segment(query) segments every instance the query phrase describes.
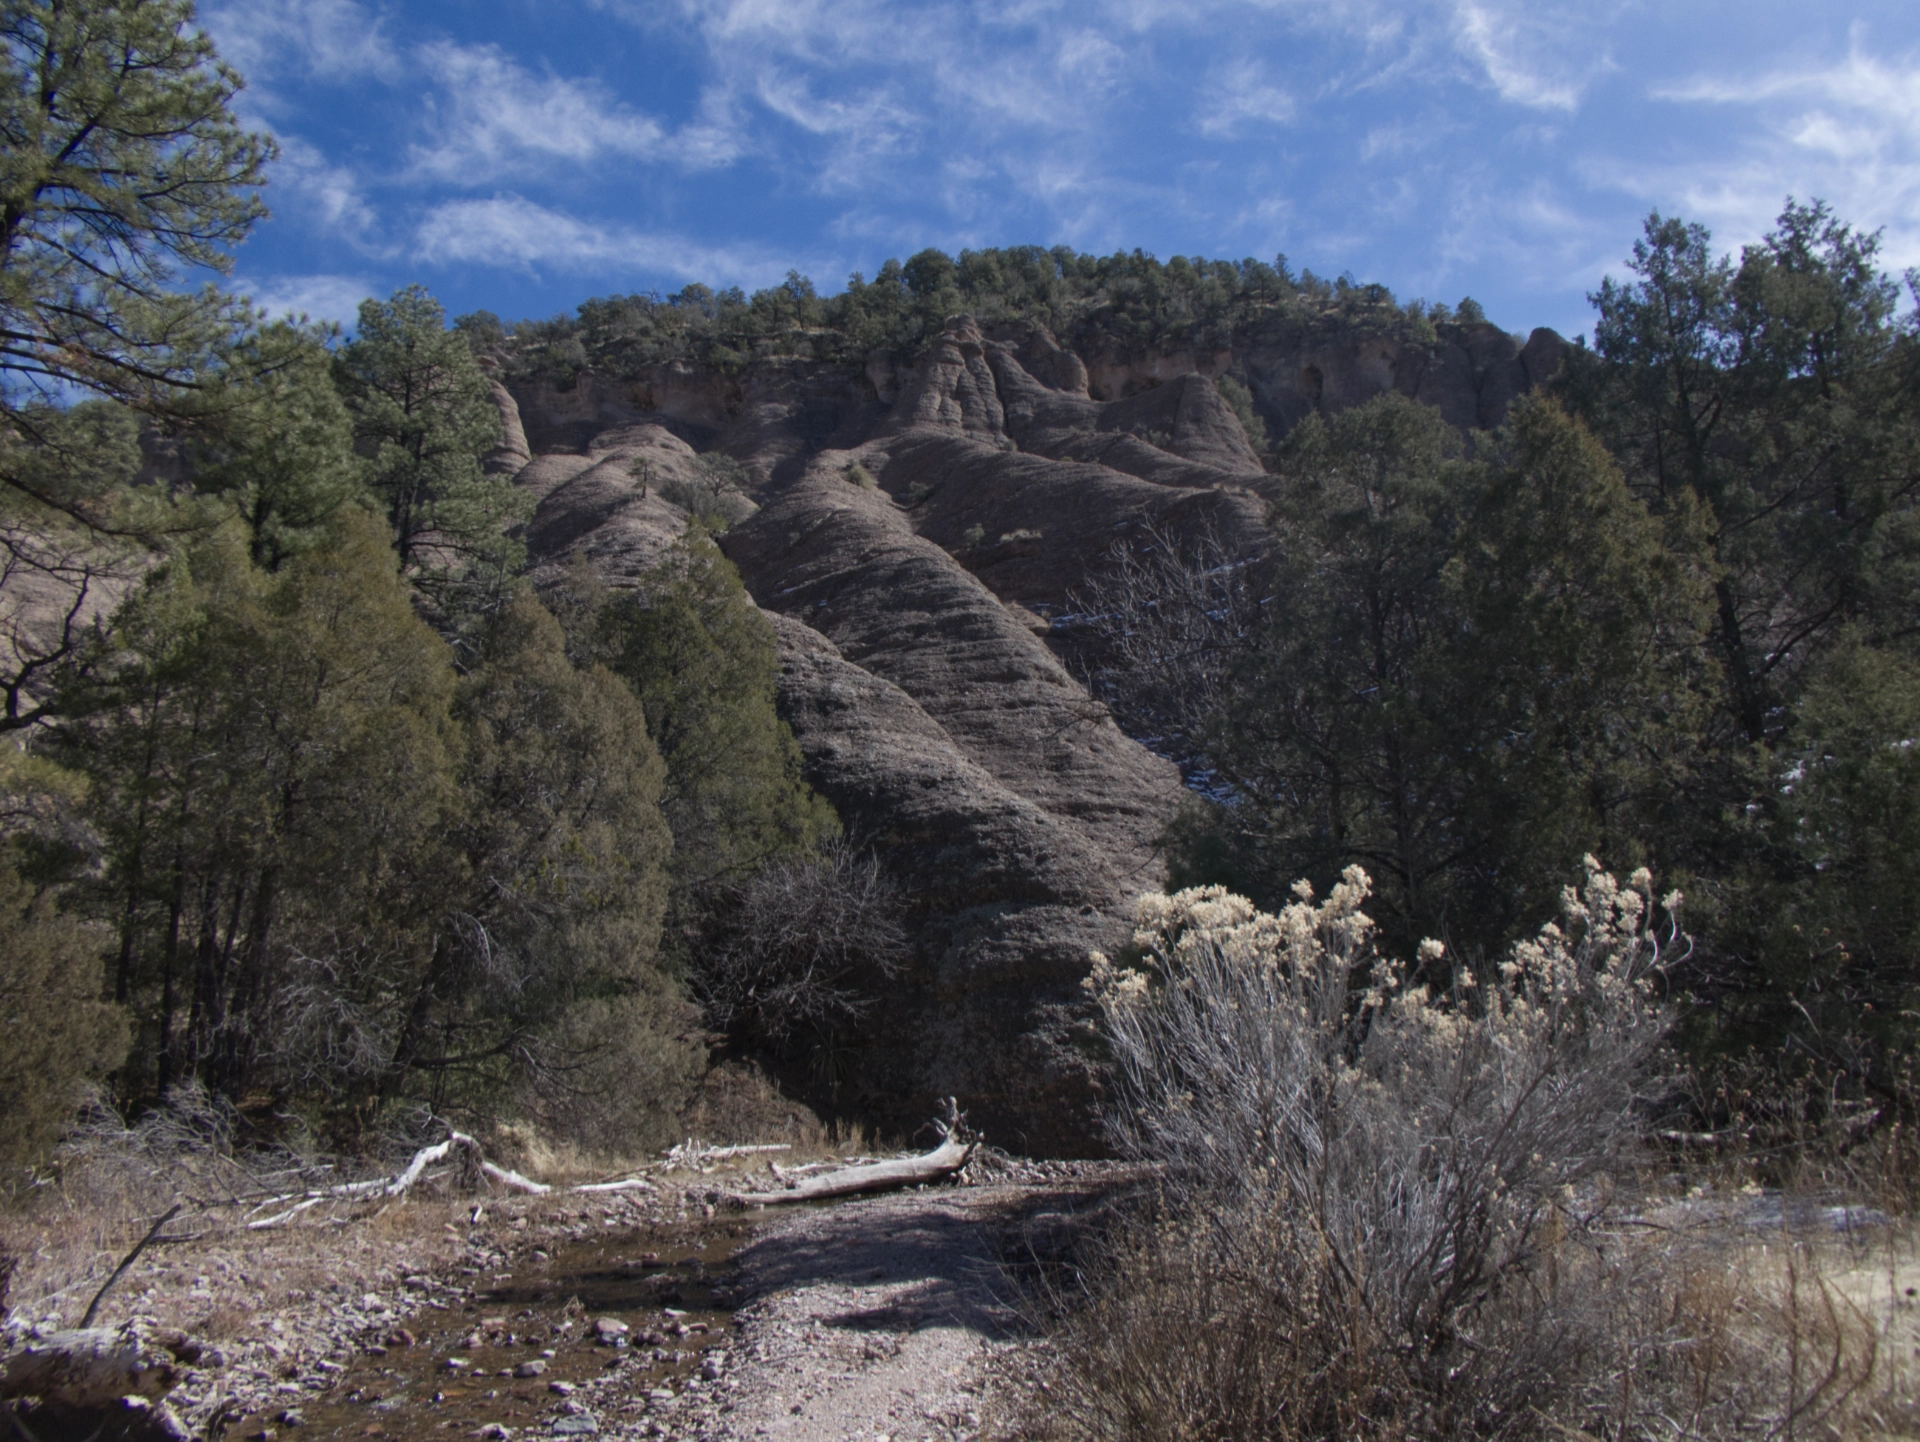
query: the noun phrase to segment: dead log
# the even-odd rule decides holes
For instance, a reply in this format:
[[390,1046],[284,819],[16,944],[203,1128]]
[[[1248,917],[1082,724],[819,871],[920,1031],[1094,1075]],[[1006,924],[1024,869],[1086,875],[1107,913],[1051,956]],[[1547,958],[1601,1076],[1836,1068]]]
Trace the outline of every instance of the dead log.
[[9,1359],[0,1380],[0,1399],[36,1398],[43,1402],[81,1409],[109,1408],[127,1397],[161,1398],[176,1385],[179,1375],[173,1355],[151,1347],[130,1330],[94,1327],[56,1332],[35,1341]]
[[951,1136],[926,1154],[864,1166],[844,1168],[799,1182],[782,1191],[763,1193],[730,1193],[731,1201],[754,1206],[817,1201],[903,1188],[943,1180],[960,1171],[972,1157],[976,1143]]

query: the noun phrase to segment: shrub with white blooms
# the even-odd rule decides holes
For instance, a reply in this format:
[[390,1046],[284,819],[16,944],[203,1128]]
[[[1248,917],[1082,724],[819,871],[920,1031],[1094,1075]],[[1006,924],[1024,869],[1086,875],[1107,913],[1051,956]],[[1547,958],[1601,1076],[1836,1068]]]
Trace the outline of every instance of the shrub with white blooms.
[[1216,886],[1140,897],[1131,947],[1117,961],[1097,955],[1087,985],[1099,998],[1116,1067],[1110,1129],[1124,1152],[1159,1165],[1175,1204],[1246,1222],[1215,1232],[1228,1257],[1242,1245],[1280,1307],[1295,1314],[1292,1345],[1311,1347],[1309,1332],[1346,1356],[1362,1331],[1412,1372],[1436,1383],[1469,1367],[1487,1301],[1533,1270],[1605,1195],[1604,1176],[1631,1134],[1633,1098],[1659,1059],[1666,1025],[1657,980],[1687,943],[1677,921],[1678,893],[1656,902],[1645,869],[1623,886],[1589,856],[1584,885],[1564,891],[1563,916],[1480,972],[1450,963],[1440,942],[1424,941],[1413,966],[1380,957],[1364,910],[1370,880],[1357,865],[1319,902],[1305,881],[1278,916]]

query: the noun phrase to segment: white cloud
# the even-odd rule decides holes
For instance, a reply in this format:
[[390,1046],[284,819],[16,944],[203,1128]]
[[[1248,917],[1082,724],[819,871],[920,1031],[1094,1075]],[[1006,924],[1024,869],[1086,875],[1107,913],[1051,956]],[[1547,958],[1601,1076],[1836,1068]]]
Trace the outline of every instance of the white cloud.
[[1295,117],[1296,105],[1292,95],[1270,82],[1263,67],[1251,59],[1242,59],[1219,74],[1205,87],[1207,92],[1199,121],[1200,132],[1209,136],[1229,136],[1237,133],[1246,122],[1287,123]]
[[401,74],[402,61],[387,36],[383,20],[353,0],[230,0],[204,8],[201,18],[224,58],[250,78],[300,73],[329,81],[372,77],[390,82]]
[[1602,181],[1649,199],[1677,198],[1686,213],[1714,225],[1728,244],[1755,240],[1770,227],[1786,194],[1829,200],[1841,216],[1886,229],[1883,258],[1895,267],[1920,263],[1920,55],[1883,58],[1863,52],[1859,36],[1845,60],[1740,77],[1705,76],[1655,91],[1656,97],[1680,104],[1743,109],[1753,117],[1736,146],[1705,161],[1644,168],[1616,164],[1598,168]]
[[[413,147],[413,171],[420,176],[463,184],[487,184],[559,162],[583,166],[610,156],[637,159],[669,159],[668,134],[658,121],[624,106],[595,81],[531,75],[496,46],[464,46],[441,41],[421,48],[418,56],[441,90],[435,101],[438,135],[432,144]],[[701,153],[712,154],[712,142],[702,142]]]
[[276,209],[284,210],[279,197],[291,195],[294,205],[305,210],[324,228],[364,245],[376,227],[376,216],[359,178],[350,168],[331,164],[319,149],[298,136],[279,135],[280,158],[271,172],[269,196]]
[[453,200],[434,207],[416,229],[415,240],[418,258],[433,264],[478,264],[523,271],[546,267],[567,271],[593,270],[602,274],[652,272],[711,282],[765,285],[777,282],[796,261],[750,249],[708,246],[676,235],[594,223],[537,204],[514,194],[500,194],[489,200]]
[[350,327],[356,319],[359,303],[373,294],[374,286],[359,277],[330,274],[285,276],[238,282],[234,289],[251,294],[257,308],[272,318],[305,315],[317,320],[331,320]]
[[1527,107],[1571,112],[1577,108],[1589,83],[1613,66],[1603,38],[1618,6],[1514,4],[1512,0],[1458,0],[1451,20],[1458,51],[1474,63],[1502,98]]

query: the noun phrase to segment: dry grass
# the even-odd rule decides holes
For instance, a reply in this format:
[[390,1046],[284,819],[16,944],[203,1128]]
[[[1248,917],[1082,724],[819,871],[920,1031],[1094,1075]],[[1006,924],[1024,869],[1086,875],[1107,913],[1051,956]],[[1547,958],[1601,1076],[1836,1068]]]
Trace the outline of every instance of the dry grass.
[[1206,1224],[1142,1219],[1103,1240],[1084,1268],[1092,1282],[1067,1304],[1065,1320],[1046,1344],[1040,1374],[1022,1391],[1002,1434],[1038,1442],[1253,1442],[1257,1439],[1547,1438],[1707,1442],[1722,1439],[1856,1439],[1920,1437],[1920,1238],[1911,1224],[1885,1224],[1862,1236],[1836,1236],[1818,1214],[1804,1230],[1754,1229],[1712,1210],[1691,1224],[1598,1226],[1565,1234],[1527,1284],[1490,1300],[1466,1320],[1467,1362],[1449,1378],[1425,1373],[1347,1291],[1305,1295],[1276,1287],[1276,1249],[1297,1250],[1302,1239],[1284,1219],[1220,1218]]

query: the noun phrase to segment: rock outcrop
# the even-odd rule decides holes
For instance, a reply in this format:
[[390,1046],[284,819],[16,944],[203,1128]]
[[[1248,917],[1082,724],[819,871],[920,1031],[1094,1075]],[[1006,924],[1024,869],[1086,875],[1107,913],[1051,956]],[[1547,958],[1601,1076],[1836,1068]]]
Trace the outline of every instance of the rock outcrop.
[[719,450],[747,467],[760,508],[721,541],[779,638],[782,711],[800,741],[809,780],[875,850],[911,899],[915,959],[883,1006],[862,1079],[882,1120],[923,1118],[933,1097],[955,1094],[996,1144],[1065,1155],[1099,1148],[1087,954],[1123,941],[1133,895],[1162,881],[1157,842],[1182,799],[1176,767],[1125,735],[1069,667],[1065,638],[1050,620],[1129,535],[1207,538],[1246,556],[1265,546],[1261,460],[1214,380],[1232,371],[1249,389],[1272,431],[1393,389],[1431,402],[1460,427],[1495,425],[1511,401],[1557,366],[1563,343],[1546,331],[1523,342],[1489,327],[1451,327],[1435,345],[1276,331],[1225,351],[1081,356],[1037,324],[984,332],[962,316],[908,365],[878,353],[858,369],[790,358],[726,372],[659,366],[634,381],[594,377],[517,387],[500,457],[511,453],[521,416],[533,456],[517,473],[538,503],[527,537],[540,564],[585,555],[616,585],[658,556],[687,521],[661,481],[692,476],[702,453]]

